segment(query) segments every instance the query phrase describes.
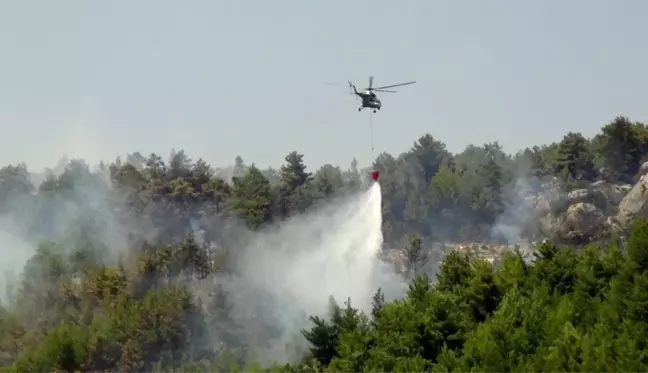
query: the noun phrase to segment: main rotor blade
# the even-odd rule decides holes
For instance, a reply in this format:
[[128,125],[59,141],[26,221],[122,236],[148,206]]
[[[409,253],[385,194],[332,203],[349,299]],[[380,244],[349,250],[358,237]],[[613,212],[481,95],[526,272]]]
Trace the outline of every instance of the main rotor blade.
[[407,85],[416,83],[416,81],[411,81],[409,82],[392,85],[379,87],[374,88],[374,90],[387,88],[391,88],[394,87]]
[[393,93],[397,93],[397,91],[388,90],[376,89],[372,89],[373,91],[384,92]]
[[372,89],[373,81],[374,77],[372,76],[370,76],[369,79],[369,89]]

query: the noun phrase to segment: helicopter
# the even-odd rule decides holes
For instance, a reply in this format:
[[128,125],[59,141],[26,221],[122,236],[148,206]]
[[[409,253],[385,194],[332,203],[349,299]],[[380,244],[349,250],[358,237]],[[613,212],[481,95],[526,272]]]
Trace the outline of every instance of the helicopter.
[[412,84],[416,83],[416,81],[412,81],[398,84],[378,87],[373,88],[373,76],[369,76],[369,87],[364,89],[366,92],[358,92],[355,85],[348,81],[349,87],[353,89],[352,93],[360,97],[363,100],[357,110],[360,111],[365,108],[372,108],[374,113],[381,108],[382,104],[374,92],[381,92],[396,93],[396,91],[385,90],[386,88],[390,88]]

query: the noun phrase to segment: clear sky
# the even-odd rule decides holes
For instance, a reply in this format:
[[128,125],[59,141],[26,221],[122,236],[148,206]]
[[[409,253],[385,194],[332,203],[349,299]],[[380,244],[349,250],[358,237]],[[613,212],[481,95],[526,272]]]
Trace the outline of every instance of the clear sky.
[[184,149],[194,158],[203,157],[214,165],[229,165],[237,154],[262,166],[280,165],[288,151],[301,151],[310,167],[332,162],[346,167],[355,155],[363,166],[372,159],[368,112],[358,113],[356,99],[328,82],[345,83],[348,78],[363,88],[372,74],[377,86],[417,79],[417,84],[399,88],[397,94],[382,93],[383,109],[374,116],[375,150],[396,154],[408,149],[419,136],[427,132],[446,143],[451,151],[459,151],[470,143],[480,144],[497,140],[509,151],[558,139],[568,131],[580,131],[589,137],[618,114],[648,122],[648,33],[646,29],[647,0],[538,0],[534,1],[332,0],[238,0],[36,1],[0,1],[0,163],[25,161],[35,168],[52,165],[64,153],[97,161],[136,151],[168,155],[171,148]]

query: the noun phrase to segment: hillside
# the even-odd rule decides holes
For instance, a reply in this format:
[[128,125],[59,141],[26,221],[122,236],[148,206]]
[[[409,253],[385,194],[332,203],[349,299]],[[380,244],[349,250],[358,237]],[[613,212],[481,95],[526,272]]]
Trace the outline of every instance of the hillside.
[[[386,299],[377,291],[372,315],[360,315],[353,302],[341,307],[332,299],[330,318],[311,317],[285,303],[291,299],[271,296],[248,283],[236,265],[254,235],[337,198],[349,197],[368,186],[367,173],[353,161],[348,170],[328,164],[310,173],[300,152],[289,152],[280,170],[262,170],[238,157],[232,167],[217,169],[179,150],[165,160],[159,155],[134,153],[110,163],[89,166],[81,159],[65,161],[45,175],[31,174],[28,165],[10,165],[0,169],[0,240],[5,290],[0,320],[0,366],[15,371],[116,371],[184,370],[227,371],[235,367],[256,370],[274,365],[279,370],[384,371],[511,370],[645,370],[646,288],[648,229],[644,220],[648,186],[648,127],[618,116],[591,139],[569,132],[558,142],[507,155],[497,143],[469,146],[459,154],[450,154],[443,143],[428,133],[415,141],[411,150],[397,156],[381,153],[372,166],[381,172],[384,258],[400,266],[399,275],[412,283],[401,299]],[[447,249],[474,242],[485,248],[468,256],[465,250]],[[328,299],[313,280],[313,298]],[[526,253],[503,248],[519,243]]]

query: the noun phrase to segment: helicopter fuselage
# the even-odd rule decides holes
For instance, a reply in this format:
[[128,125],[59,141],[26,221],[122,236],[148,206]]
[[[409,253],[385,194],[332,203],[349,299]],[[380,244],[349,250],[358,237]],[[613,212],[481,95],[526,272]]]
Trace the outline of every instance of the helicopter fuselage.
[[363,109],[364,108],[370,108],[380,110],[382,104],[381,102],[373,92],[365,93],[357,92],[359,93],[356,93],[362,100],[361,106],[359,107],[359,111]]
[[358,111],[362,111],[363,108],[372,108],[374,113],[381,108],[382,104],[380,100],[376,97],[375,91],[395,93],[397,91],[387,90],[385,89],[389,88],[401,86],[417,83],[414,81],[378,87],[373,87],[373,76],[369,76],[369,85],[364,92],[358,92],[355,85],[348,81],[349,87],[353,89],[353,93],[358,96],[362,99],[361,105],[359,106]]

